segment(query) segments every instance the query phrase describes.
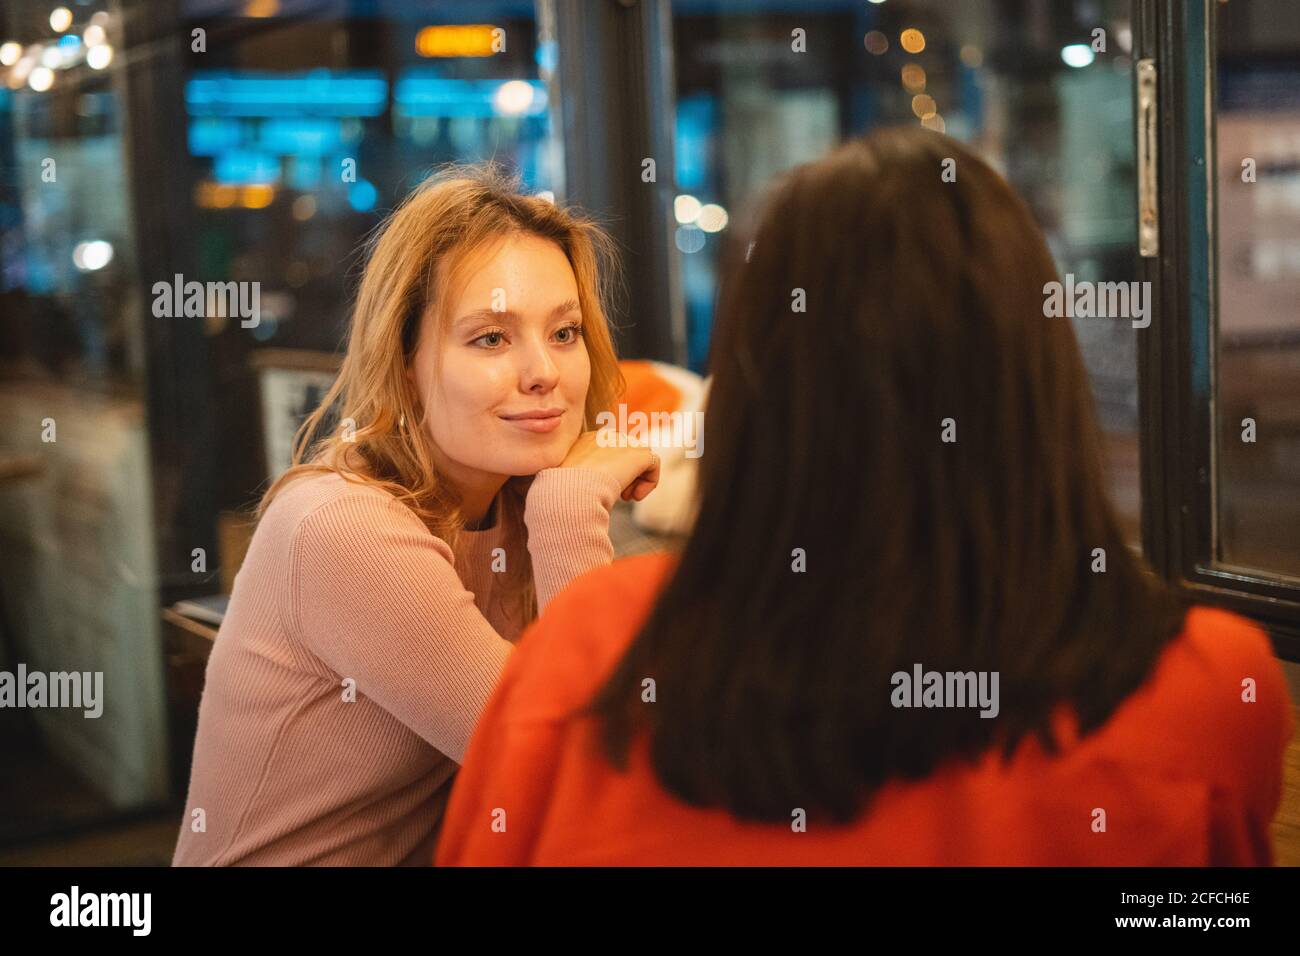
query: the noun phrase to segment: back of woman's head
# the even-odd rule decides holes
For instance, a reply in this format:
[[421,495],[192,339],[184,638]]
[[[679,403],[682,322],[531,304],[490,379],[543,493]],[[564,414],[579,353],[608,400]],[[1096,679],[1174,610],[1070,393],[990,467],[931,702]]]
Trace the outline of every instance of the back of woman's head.
[[[634,731],[649,730],[655,768],[664,785],[692,804],[722,805],[741,816],[788,821],[795,806],[849,818],[884,779],[925,775],[949,757],[977,755],[996,743],[1009,750],[1028,732],[1048,733],[1054,704],[1073,703],[1083,732],[1096,728],[1142,680],[1182,619],[1178,609],[1128,548],[1104,492],[1100,443],[1085,370],[1068,319],[1044,317],[1044,285],[1057,279],[1051,256],[1024,203],[988,165],[952,138],[919,129],[886,130],[852,142],[785,177],[767,202],[746,260],[734,262],[723,282],[715,331],[696,526],[669,581],[630,651],[593,705],[603,719],[607,753],[621,761]],[[979,708],[904,709],[893,706],[895,672],[911,675],[917,663],[926,671],[999,672],[1000,713],[981,718]],[[640,704],[640,681],[656,678],[658,704]]]

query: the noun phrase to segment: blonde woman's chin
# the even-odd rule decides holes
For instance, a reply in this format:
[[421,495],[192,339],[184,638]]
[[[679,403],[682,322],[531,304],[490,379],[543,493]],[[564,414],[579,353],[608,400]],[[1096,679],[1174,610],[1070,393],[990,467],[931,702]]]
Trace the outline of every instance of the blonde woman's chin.
[[539,449],[535,451],[515,456],[508,467],[502,472],[515,477],[531,477],[543,470],[560,466],[565,460],[568,449],[563,447],[558,449]]

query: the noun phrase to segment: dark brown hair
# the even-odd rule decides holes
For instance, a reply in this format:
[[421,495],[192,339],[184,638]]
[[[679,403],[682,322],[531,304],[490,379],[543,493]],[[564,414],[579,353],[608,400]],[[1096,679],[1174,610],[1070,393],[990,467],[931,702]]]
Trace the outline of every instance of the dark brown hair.
[[[654,770],[665,788],[692,805],[724,807],[741,818],[789,821],[794,807],[848,821],[890,777],[921,778],[951,758],[974,758],[998,744],[1006,755],[1029,733],[1054,749],[1050,718],[1057,703],[1072,703],[1082,734],[1097,728],[1147,676],[1164,645],[1180,631],[1184,608],[1126,545],[1103,486],[1100,439],[1086,373],[1069,320],[1044,317],[1044,284],[1058,280],[1051,255],[1025,204],[987,164],[952,138],[917,128],[876,132],[786,176],[764,208],[748,262],[736,255],[720,293],[695,528],[642,630],[590,707],[601,722],[605,755],[621,766],[638,731],[648,732]],[[981,719],[977,708],[900,709],[891,705],[892,673],[926,670],[999,673],[1000,714]],[[642,679],[655,678],[657,702],[642,702]],[[956,442],[941,441],[944,419],[954,419]],[[1105,572],[1093,571],[1096,548],[1105,549]],[[797,548],[806,556],[806,572],[793,571]]]

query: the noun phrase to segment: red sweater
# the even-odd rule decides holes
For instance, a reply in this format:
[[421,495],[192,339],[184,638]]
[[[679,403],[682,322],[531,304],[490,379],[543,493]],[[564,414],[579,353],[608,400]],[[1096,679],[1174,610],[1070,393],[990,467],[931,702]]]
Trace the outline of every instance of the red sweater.
[[[596,752],[594,722],[569,715],[589,700],[614,667],[647,615],[673,559],[656,553],[624,560],[584,575],[559,596],[522,639],[474,732],[454,788],[435,862],[445,865],[1261,865],[1273,862],[1268,828],[1280,800],[1283,752],[1294,725],[1286,683],[1263,632],[1229,612],[1200,607],[1189,612],[1184,632],[1167,646],[1148,680],[1093,734],[1080,742],[1063,708],[1056,723],[1068,744],[1056,758],[1043,753],[1036,740],[1025,741],[1009,765],[1001,767],[993,753],[976,766],[951,765],[920,781],[890,783],[856,822],[840,828],[811,816],[803,833],[788,824],[740,823],[723,810],[690,807],[662,789],[652,771],[644,733],[633,745],[628,771],[618,772]],[[1245,678],[1256,681],[1257,701],[1242,701]],[[1105,832],[1094,832],[1095,808],[1105,809]]]

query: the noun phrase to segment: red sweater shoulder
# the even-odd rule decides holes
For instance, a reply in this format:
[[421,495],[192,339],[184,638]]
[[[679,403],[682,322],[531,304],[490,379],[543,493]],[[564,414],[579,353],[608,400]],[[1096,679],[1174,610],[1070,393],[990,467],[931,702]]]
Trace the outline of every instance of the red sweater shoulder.
[[675,554],[656,552],[622,559],[579,576],[550,602],[543,617],[523,634],[501,685],[508,688],[512,703],[510,715],[512,721],[565,719],[588,702],[617,664],[646,619],[659,592],[677,562]]
[[1261,755],[1277,759],[1295,727],[1287,682],[1266,633],[1253,622],[1225,610],[1196,605],[1188,611],[1182,634],[1166,648],[1151,679],[1128,700],[1115,717],[1129,717],[1129,745],[1135,749],[1150,749],[1174,766],[1200,773],[1226,789],[1245,789],[1248,799],[1264,800],[1264,793],[1251,793],[1265,783],[1258,772]]
[[[1268,830],[1280,793],[1282,751],[1293,726],[1286,684],[1264,632],[1238,616],[1206,608],[1190,610],[1182,631],[1164,650],[1146,680],[1097,731],[1053,758],[1034,754],[1005,768],[996,761],[947,768],[922,781],[892,781],[855,825],[793,835],[787,825],[743,825],[719,810],[702,810],[679,803],[656,780],[644,747],[635,748],[627,771],[612,770],[591,748],[591,724],[573,719],[603,684],[643,624],[676,562],[669,554],[654,554],[620,561],[577,578],[524,636],[475,735],[451,800],[438,861],[444,863],[841,864],[1036,864],[1268,863]],[[1094,833],[1091,816],[1099,806],[1108,810],[1109,839]],[[509,831],[492,831],[493,813],[509,811]]]

